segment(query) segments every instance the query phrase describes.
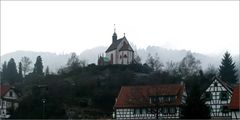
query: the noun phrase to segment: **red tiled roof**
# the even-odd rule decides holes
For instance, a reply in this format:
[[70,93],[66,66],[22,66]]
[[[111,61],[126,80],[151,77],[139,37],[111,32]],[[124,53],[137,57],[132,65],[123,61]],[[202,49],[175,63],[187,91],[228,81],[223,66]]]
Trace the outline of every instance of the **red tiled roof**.
[[151,85],[143,86],[123,86],[120,91],[115,104],[114,106],[115,108],[126,107],[142,107],[153,106],[153,104],[150,104],[150,96],[177,96],[177,98],[175,101],[171,102],[164,102],[159,104],[160,106],[173,105],[179,105],[181,104],[181,100],[184,88],[184,86],[179,84],[170,84],[166,85],[155,85],[149,86]]
[[235,86],[233,92],[230,104],[230,109],[237,110],[239,110],[240,108],[240,94],[239,96],[240,92],[239,93],[240,89],[240,85],[236,85],[238,86]]
[[0,85],[0,95],[1,97],[5,95],[11,88],[11,86],[9,85]]

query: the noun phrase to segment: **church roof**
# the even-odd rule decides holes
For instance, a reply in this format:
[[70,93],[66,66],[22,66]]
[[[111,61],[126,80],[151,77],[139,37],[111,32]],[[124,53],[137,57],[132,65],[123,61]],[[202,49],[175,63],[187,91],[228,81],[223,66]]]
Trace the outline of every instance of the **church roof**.
[[126,37],[122,37],[124,38],[121,38],[112,42],[112,43],[106,51],[107,52],[117,49],[117,47],[121,42],[122,40],[126,39]]
[[132,47],[128,44],[124,42],[122,48],[121,47],[119,51],[125,51],[123,50],[133,51]]

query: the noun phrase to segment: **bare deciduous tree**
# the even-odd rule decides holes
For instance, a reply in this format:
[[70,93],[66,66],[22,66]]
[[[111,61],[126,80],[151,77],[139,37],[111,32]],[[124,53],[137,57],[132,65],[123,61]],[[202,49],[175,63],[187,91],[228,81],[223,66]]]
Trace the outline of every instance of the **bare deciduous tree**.
[[138,64],[142,64],[141,61],[141,59],[136,50],[134,53],[134,61]]
[[148,54],[148,58],[147,58],[146,62],[150,68],[151,68],[155,71],[158,71],[162,69],[163,65],[160,61],[160,59],[157,53],[156,53],[154,57],[151,56],[151,54]]
[[179,63],[171,61],[169,62],[167,62],[166,65],[165,70],[171,75],[177,75],[178,73],[178,71]]
[[29,59],[31,58],[29,58],[25,56],[21,58],[22,67],[23,75],[25,76],[30,70],[30,64],[33,62]]
[[180,74],[184,77],[183,80],[186,77],[194,75],[199,74],[199,72],[201,69],[201,62],[195,58],[192,54],[193,53],[188,52],[187,54],[182,60],[179,65],[179,70]]
[[77,68],[80,67],[80,61],[77,55],[75,55],[77,54],[73,52],[72,54],[71,52],[71,56],[68,60],[67,65],[71,70],[72,68],[72,70]]

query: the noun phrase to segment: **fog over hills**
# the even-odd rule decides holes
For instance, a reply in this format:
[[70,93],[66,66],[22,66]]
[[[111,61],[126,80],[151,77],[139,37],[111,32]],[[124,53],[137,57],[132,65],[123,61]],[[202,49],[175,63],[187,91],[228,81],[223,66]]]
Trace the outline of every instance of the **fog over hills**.
[[36,61],[37,56],[41,56],[43,61],[44,69],[45,71],[46,66],[49,66],[51,72],[57,72],[55,71],[66,64],[66,62],[70,56],[70,54],[60,54],[58,55],[54,53],[45,52],[41,52],[25,51],[17,51],[15,52],[9,53],[2,56],[1,55],[1,59],[2,65],[4,61],[9,61],[10,58],[14,58],[15,61],[17,65],[20,61],[22,57],[26,56],[29,57],[32,62],[31,66],[33,69],[34,64]]
[[[55,72],[60,68],[66,65],[67,61],[70,56],[70,54],[58,54],[46,52],[42,52],[24,51],[18,51],[10,53],[1,56],[1,59],[2,65],[4,61],[9,61],[10,58],[14,58],[16,63],[20,62],[21,58],[24,56],[26,56],[30,58],[32,62],[31,66],[33,67],[34,64],[36,60],[36,58],[39,54],[42,57],[44,66],[44,71],[47,65],[48,67],[49,65],[50,71]],[[165,64],[168,61],[178,62],[181,61],[184,56],[191,51],[183,50],[174,50],[156,46],[149,46],[145,49],[137,49],[136,51],[136,47],[133,46],[133,47],[142,60],[142,63],[146,63],[145,62],[149,53],[154,56],[157,53],[159,57],[161,62]],[[80,56],[78,57],[82,60],[86,60],[88,64],[93,63],[97,64],[97,60],[99,55],[105,53],[106,48],[108,47],[100,46],[90,49],[88,49],[80,53],[75,53]],[[206,55],[198,53],[193,53],[193,54],[197,59],[201,61],[202,68],[205,69],[211,64],[217,68],[220,64],[223,55]],[[233,56],[233,59],[236,64],[237,68],[239,68],[239,57],[237,56]]]

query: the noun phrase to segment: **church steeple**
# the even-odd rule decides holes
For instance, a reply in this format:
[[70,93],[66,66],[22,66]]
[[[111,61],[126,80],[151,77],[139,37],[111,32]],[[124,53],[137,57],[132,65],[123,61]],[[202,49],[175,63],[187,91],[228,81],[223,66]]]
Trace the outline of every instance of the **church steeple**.
[[116,28],[114,23],[114,32],[112,38],[112,42],[116,41],[117,39]]

